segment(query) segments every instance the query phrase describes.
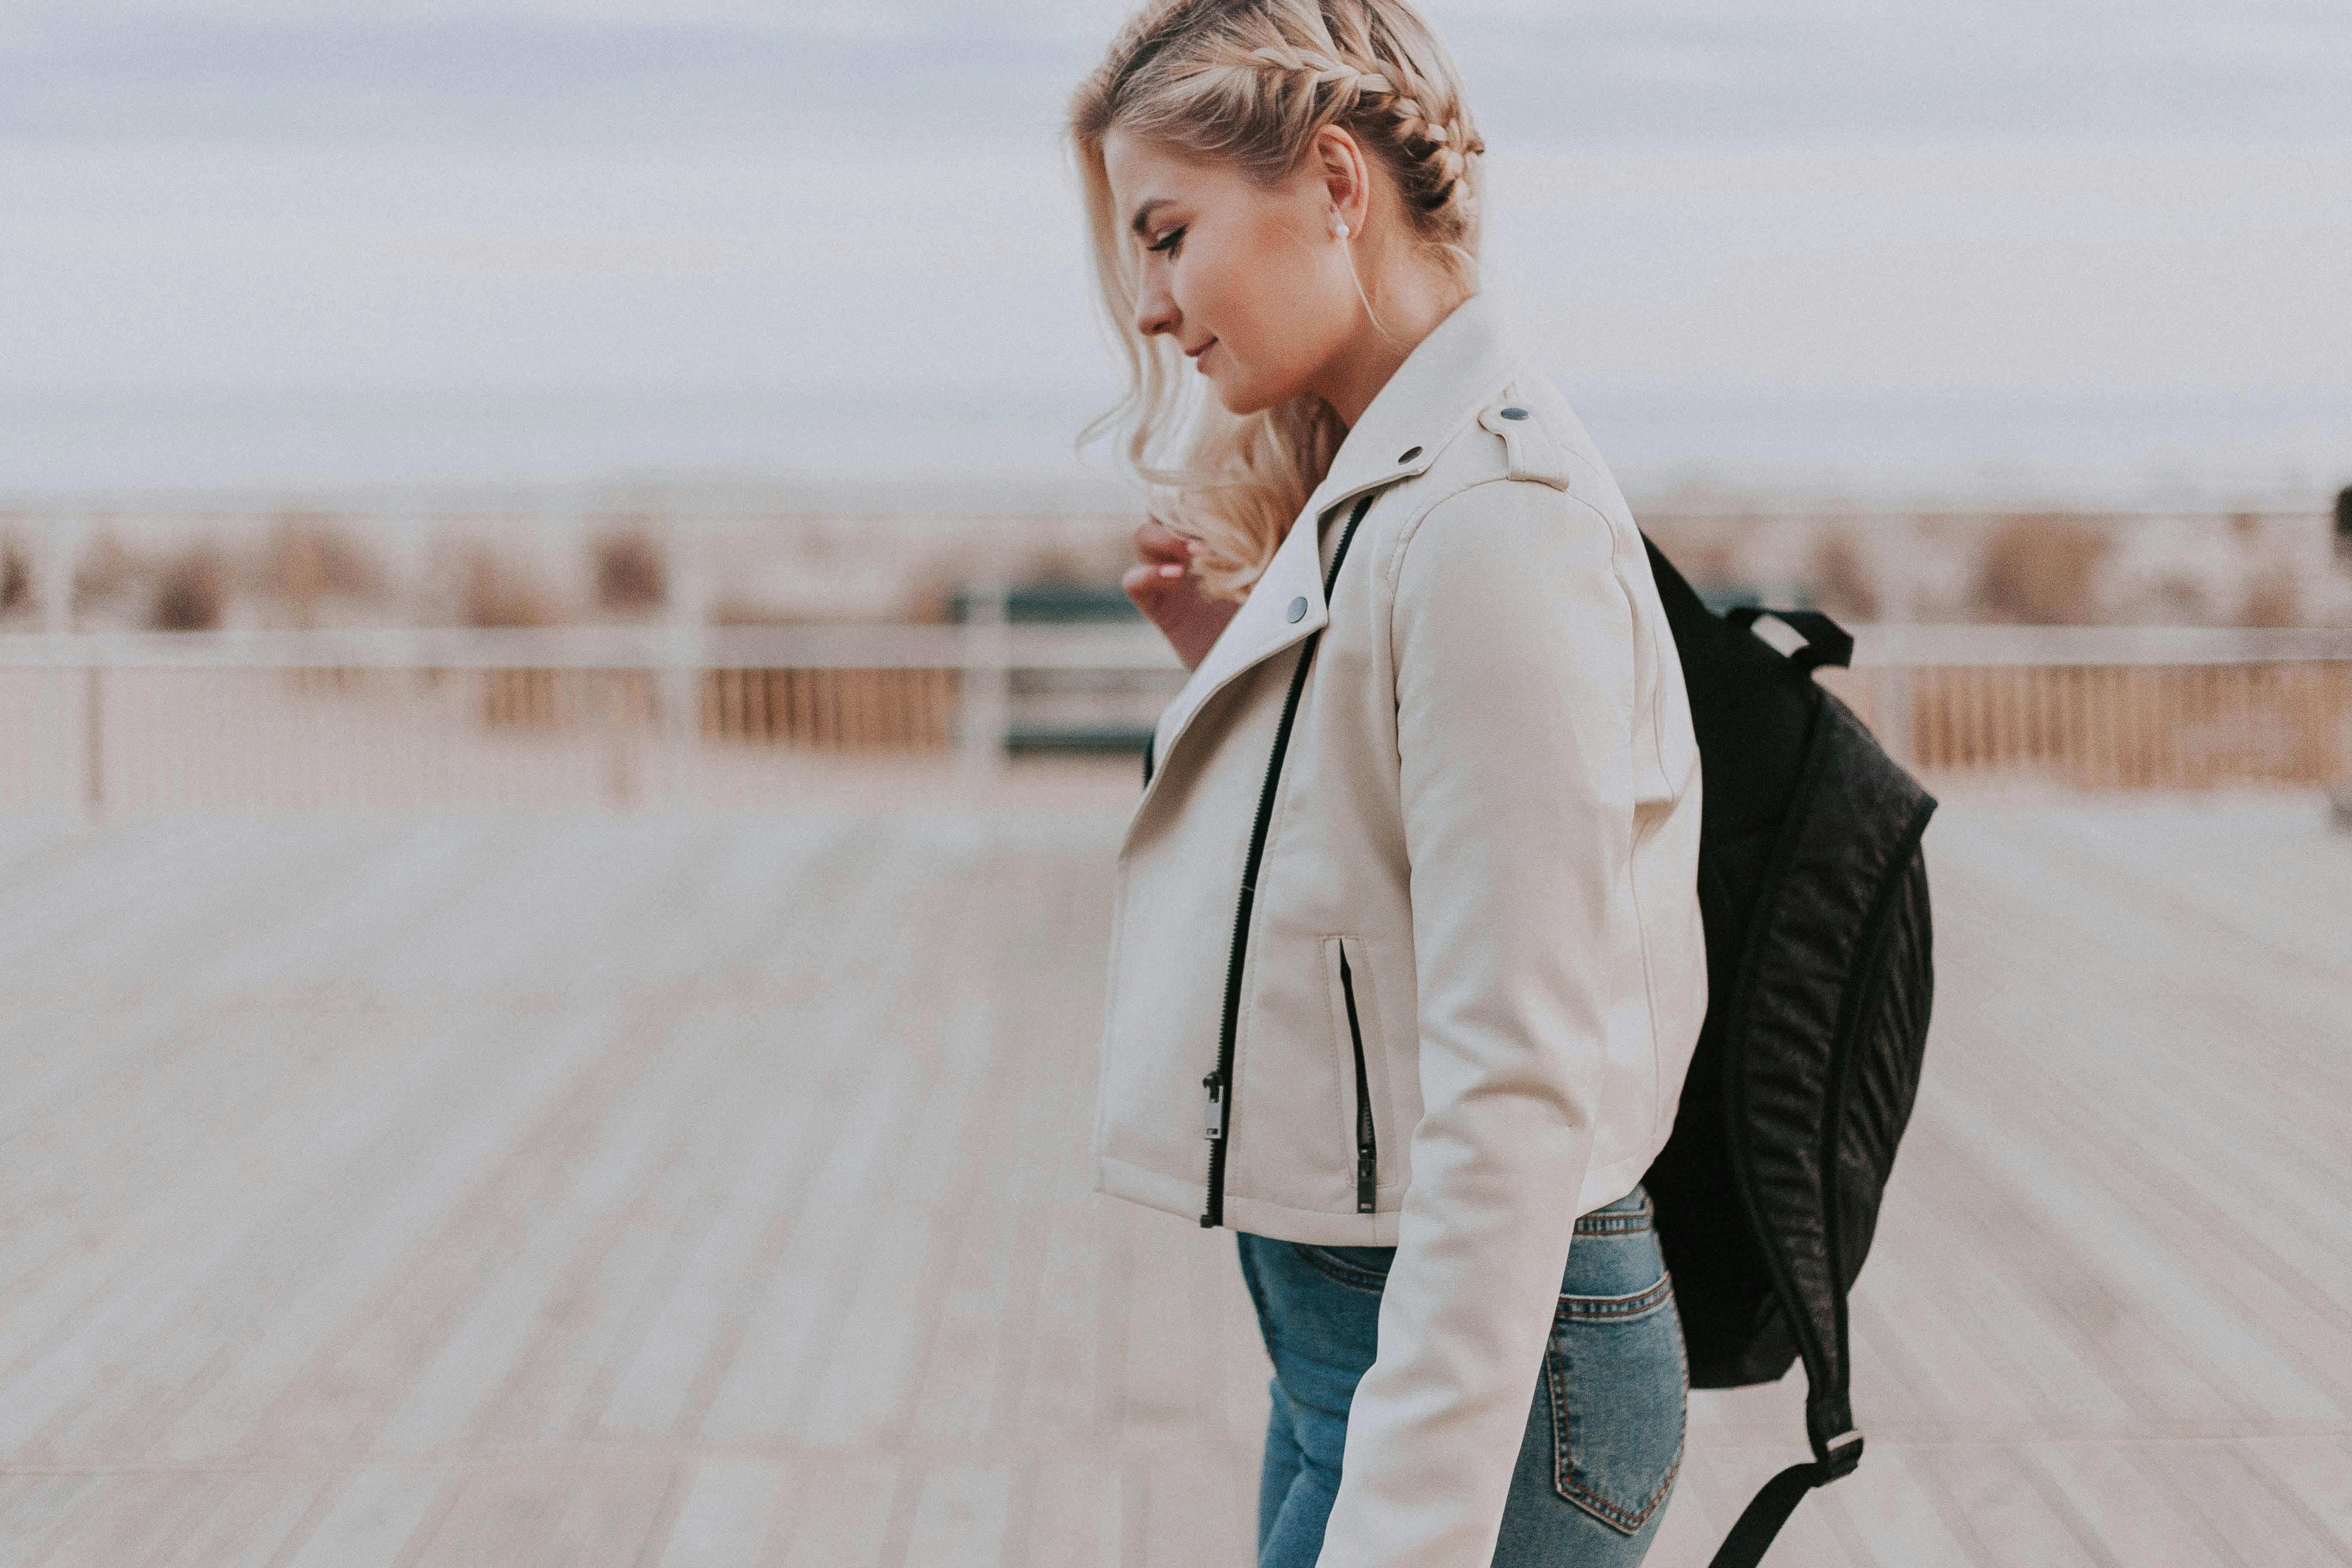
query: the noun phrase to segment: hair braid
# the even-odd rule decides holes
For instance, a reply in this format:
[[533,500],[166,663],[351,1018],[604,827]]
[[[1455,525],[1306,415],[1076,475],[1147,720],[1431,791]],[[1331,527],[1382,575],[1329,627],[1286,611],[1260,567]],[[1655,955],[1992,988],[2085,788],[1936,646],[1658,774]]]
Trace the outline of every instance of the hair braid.
[[1129,244],[1110,206],[1102,142],[1112,128],[1194,157],[1230,162],[1267,181],[1290,175],[1323,129],[1342,126],[1393,179],[1413,238],[1465,286],[1475,288],[1480,142],[1446,50],[1406,0],[1147,0],[1073,98],[1069,124],[1087,188],[1097,279],[1133,374],[1128,398],[1090,430],[1115,420],[1125,429],[1124,458],[1147,485],[1173,493],[1178,522],[1208,546],[1195,565],[1210,590],[1239,596],[1254,582],[1328,465],[1345,429],[1329,405],[1305,395],[1279,406],[1240,417],[1194,407],[1170,346],[1135,333]]
[[1439,102],[1438,94],[1416,77],[1408,59],[1375,63],[1300,47],[1272,45],[1254,47],[1244,58],[1223,62],[1228,73],[1255,68],[1284,74],[1291,90],[1304,97],[1322,96],[1319,120],[1377,132],[1376,142],[1390,151],[1407,201],[1423,212],[1433,213],[1469,195],[1464,179],[1470,159],[1484,153],[1484,145],[1459,102],[1458,93],[1442,119],[1423,108],[1423,100]]

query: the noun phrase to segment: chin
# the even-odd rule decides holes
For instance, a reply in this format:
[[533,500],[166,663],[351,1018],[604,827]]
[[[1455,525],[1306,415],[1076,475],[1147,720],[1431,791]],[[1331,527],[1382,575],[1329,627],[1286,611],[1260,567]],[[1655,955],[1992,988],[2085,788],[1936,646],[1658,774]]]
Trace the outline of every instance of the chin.
[[1290,394],[1273,390],[1255,382],[1227,384],[1219,381],[1214,387],[1214,393],[1220,404],[1229,414],[1238,416],[1249,416],[1276,406],[1286,400]]

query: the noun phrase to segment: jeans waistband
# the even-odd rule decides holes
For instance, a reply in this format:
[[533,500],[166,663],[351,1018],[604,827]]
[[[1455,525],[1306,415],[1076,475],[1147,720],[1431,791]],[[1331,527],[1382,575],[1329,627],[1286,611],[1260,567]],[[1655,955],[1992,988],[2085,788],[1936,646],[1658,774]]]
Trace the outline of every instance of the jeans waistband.
[[1654,1206],[1645,1190],[1638,1185],[1622,1198],[1589,1212],[1577,1219],[1574,1228],[1576,1237],[1603,1237],[1630,1235],[1648,1231],[1653,1227]]

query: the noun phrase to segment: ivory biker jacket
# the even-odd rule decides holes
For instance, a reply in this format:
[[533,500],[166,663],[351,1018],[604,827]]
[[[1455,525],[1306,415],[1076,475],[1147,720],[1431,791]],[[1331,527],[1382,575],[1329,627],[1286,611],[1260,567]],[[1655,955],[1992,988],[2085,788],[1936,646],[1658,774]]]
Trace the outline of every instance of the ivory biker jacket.
[[1488,300],[1472,297],[1419,344],[1356,424],[1265,573],[1156,727],[1147,780],[1118,861],[1095,1146],[1097,1189],[1209,1224],[1303,1243],[1397,1246],[1381,1308],[1378,1356],[1356,1393],[1322,1563],[1357,1568],[1486,1568],[1579,1215],[1630,1192],[1666,1138],[1707,998],[1696,875],[1699,762],[1675,652],[1633,521],[1579,422],[1549,380],[1531,371]]

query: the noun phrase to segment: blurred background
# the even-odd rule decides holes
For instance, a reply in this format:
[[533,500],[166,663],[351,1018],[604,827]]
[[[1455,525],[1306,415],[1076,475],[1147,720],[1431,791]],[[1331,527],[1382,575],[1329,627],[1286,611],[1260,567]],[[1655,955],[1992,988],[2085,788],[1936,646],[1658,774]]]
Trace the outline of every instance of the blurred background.
[[[0,1561],[54,1563],[1242,1563],[1266,1375],[1227,1244],[1090,1194],[1085,1151],[1108,879],[1144,734],[1182,674],[1117,591],[1137,501],[1078,431],[1119,389],[1088,279],[1059,110],[1125,9],[1108,0],[8,0],[0,18]],[[1945,978],[1927,1085],[1854,1310],[1866,1466],[1806,1506],[1777,1561],[1864,1564],[2352,1563],[2352,13],[2322,0],[1575,5],[1428,0],[1465,72],[1489,152],[1486,275],[1585,416],[1646,528],[1715,603],[1823,607],[1858,630],[1857,668],[1823,676],[1947,801],[1930,840]],[[1656,1563],[1701,1563],[1757,1479],[1802,1452],[1795,1388],[1694,1396],[1692,1453]]]

